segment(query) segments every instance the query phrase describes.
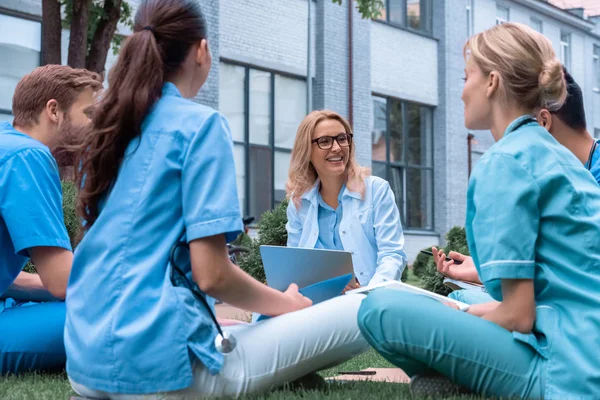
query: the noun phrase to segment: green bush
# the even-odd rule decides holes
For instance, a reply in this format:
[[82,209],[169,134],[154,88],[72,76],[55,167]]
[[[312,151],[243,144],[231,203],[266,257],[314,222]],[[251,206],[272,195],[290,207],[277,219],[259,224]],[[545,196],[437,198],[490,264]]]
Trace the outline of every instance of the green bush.
[[287,232],[285,226],[287,222],[287,215],[286,213],[288,202],[287,200],[281,203],[274,209],[263,214],[258,225],[258,237],[254,240],[250,239],[247,235],[242,235],[238,238],[237,243],[249,249],[249,253],[244,254],[239,256],[239,264],[242,269],[259,281],[266,283],[266,279],[260,253],[260,246],[264,245],[281,246],[286,246],[287,242]]
[[[413,274],[420,279],[422,279],[426,271],[426,267],[428,263],[432,257],[426,254],[419,252],[412,266]],[[422,250],[431,251],[431,247],[428,247]]]
[[[63,210],[64,220],[73,250],[76,246],[80,228],[80,221],[76,214],[76,197],[77,191],[74,183],[70,181],[63,181],[61,182],[63,197]],[[35,273],[35,267],[29,260],[23,270],[30,273]]]
[[[432,257],[428,257],[427,263],[420,277],[423,283],[423,288],[430,291],[444,295],[448,295],[452,290],[443,284],[444,276],[438,272],[434,261]],[[446,235],[446,240],[447,244],[442,250],[447,254],[451,251],[456,251],[466,255],[470,255],[466,239],[465,229],[461,227],[453,227]]]

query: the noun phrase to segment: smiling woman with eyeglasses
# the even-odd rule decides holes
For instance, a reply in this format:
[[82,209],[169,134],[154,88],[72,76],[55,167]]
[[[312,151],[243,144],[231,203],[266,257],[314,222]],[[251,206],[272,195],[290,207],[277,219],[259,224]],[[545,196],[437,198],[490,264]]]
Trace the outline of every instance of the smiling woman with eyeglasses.
[[387,181],[371,176],[368,169],[360,166],[356,160],[351,128],[346,120],[335,112],[325,110],[311,112],[299,126],[294,145],[286,191],[290,201],[287,212],[288,247],[318,248],[351,251],[352,255],[356,281],[351,283],[345,290],[389,280],[399,280],[407,262],[403,248],[404,240],[400,218],[393,193]]

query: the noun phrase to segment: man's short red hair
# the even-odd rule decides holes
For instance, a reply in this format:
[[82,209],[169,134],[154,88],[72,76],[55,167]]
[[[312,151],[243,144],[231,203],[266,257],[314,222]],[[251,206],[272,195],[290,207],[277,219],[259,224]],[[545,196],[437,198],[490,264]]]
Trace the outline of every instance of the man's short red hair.
[[56,100],[61,111],[68,112],[78,95],[87,88],[97,91],[102,88],[102,80],[99,74],[83,69],[76,69],[62,65],[46,65],[35,69],[30,73],[22,78],[17,85],[13,97],[12,110],[14,117],[13,126],[26,127],[38,123],[38,118],[49,100]]

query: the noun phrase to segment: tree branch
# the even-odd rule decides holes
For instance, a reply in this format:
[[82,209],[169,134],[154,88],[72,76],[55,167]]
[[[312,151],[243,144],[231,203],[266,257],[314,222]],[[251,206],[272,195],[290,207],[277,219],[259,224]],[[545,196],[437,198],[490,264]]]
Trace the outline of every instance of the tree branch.
[[44,39],[42,42],[42,65],[49,64],[61,64],[61,6],[59,0],[42,0],[42,35]]

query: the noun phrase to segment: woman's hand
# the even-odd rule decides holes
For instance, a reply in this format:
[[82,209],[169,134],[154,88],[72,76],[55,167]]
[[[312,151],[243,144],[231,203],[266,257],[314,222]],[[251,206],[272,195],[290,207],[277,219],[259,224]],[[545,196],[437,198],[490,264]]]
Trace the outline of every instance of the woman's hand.
[[[452,251],[448,254],[452,261],[446,261],[446,254],[435,247],[432,247],[432,251],[438,272],[452,279],[463,281],[480,283],[476,268],[471,257]],[[454,264],[454,260],[460,261],[463,263],[459,265]]]
[[343,294],[350,290],[357,289],[361,287],[359,283],[356,279],[352,279],[342,292],[342,294]]
[[313,301],[299,293],[299,289],[296,284],[292,283],[284,293],[284,295],[288,298],[290,310],[286,312],[291,312],[300,310],[311,306]]

